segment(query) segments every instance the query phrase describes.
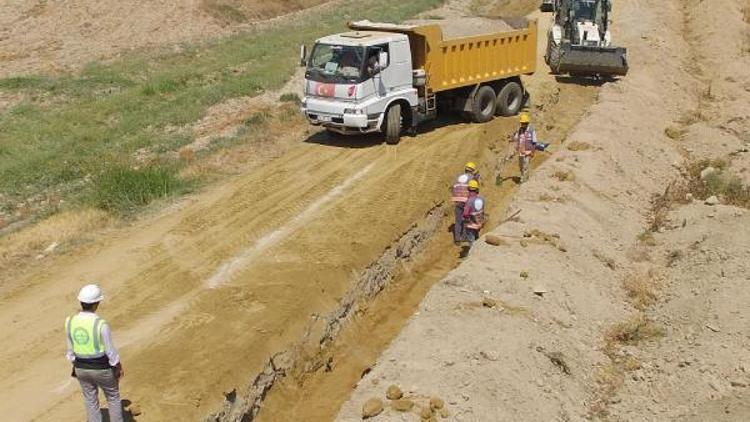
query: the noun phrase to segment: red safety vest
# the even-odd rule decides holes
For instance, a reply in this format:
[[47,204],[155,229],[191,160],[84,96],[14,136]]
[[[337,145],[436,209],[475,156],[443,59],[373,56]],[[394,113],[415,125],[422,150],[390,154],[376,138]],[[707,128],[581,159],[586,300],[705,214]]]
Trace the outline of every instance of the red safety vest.
[[452,188],[451,199],[454,203],[465,203],[469,196],[468,183],[473,179],[473,175],[469,173],[465,173],[458,176],[456,181]]
[[521,155],[532,155],[535,153],[536,149],[533,141],[534,137],[534,129],[530,127],[521,134],[520,129],[516,132],[515,138],[517,145],[517,152]]
[[473,197],[468,200],[465,206],[469,208],[469,220],[465,223],[465,227],[471,229],[479,231],[483,226],[485,222],[485,201],[483,197],[477,195]]

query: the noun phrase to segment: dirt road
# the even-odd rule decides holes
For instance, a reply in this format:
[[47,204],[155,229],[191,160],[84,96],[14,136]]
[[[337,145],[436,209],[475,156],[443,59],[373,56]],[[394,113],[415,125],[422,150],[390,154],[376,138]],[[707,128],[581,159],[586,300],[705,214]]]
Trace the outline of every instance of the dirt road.
[[221,392],[245,383],[267,357],[287,343],[300,337],[310,314],[330,312],[349,285],[353,274],[365,267],[438,201],[443,201],[451,174],[467,159],[478,156],[481,141],[473,136],[478,127],[458,124],[406,140],[396,148],[355,143],[350,147],[308,141],[258,170],[190,200],[183,208],[151,221],[145,221],[91,247],[80,255],[65,257],[20,281],[3,295],[0,319],[13,322],[2,331],[9,344],[0,354],[0,391],[5,399],[0,405],[0,413],[16,420],[36,418],[60,420],[81,413],[75,384],[65,377],[68,367],[63,358],[61,320],[75,309],[75,291],[83,281],[100,281],[109,296],[101,311],[113,325],[128,374],[122,385],[124,396],[144,407],[144,420],[162,420],[170,414],[196,418],[220,402]]

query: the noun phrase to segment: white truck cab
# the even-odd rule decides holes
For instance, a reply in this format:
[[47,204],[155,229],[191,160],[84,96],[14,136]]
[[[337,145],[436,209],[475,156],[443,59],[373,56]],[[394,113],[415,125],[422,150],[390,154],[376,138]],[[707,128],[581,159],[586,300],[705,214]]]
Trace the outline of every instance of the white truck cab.
[[405,34],[371,31],[354,31],[324,37],[316,41],[306,62],[305,87],[302,111],[313,125],[321,125],[329,130],[344,134],[375,132],[381,130],[386,110],[395,102],[399,102],[408,110],[417,105],[417,90],[413,85],[411,52],[408,38]]

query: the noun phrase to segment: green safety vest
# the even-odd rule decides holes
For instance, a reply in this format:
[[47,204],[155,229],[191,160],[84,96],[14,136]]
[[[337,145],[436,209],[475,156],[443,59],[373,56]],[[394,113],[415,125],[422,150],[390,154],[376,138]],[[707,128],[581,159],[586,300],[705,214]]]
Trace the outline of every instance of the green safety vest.
[[75,357],[85,359],[99,358],[105,355],[105,348],[102,335],[102,329],[106,321],[98,316],[94,317],[83,317],[78,315],[67,318],[65,323],[67,336],[70,339]]

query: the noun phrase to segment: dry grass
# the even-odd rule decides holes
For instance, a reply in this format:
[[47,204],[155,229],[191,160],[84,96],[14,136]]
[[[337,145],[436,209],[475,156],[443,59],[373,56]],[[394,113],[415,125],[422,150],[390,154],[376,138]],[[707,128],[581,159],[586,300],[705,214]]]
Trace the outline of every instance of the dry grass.
[[540,194],[537,199],[538,202],[551,202],[555,201],[555,197],[552,196],[545,192],[545,193]]
[[658,244],[657,243],[654,236],[652,231],[645,231],[638,236],[638,241],[648,246],[655,246]]
[[63,249],[67,244],[77,243],[92,232],[110,225],[115,219],[108,213],[101,210],[88,208],[77,211],[69,211],[54,215],[31,227],[11,234],[0,239],[0,267],[8,269],[20,260],[44,254],[44,250],[54,243],[58,243],[55,252]]
[[630,302],[633,306],[642,311],[655,304],[658,300],[659,284],[654,272],[651,271],[647,272],[637,272],[626,277],[623,281],[623,287]]
[[593,148],[593,146],[586,142],[574,141],[567,144],[567,149],[571,151],[582,151],[589,150]]
[[[683,126],[689,126],[695,124],[699,122],[706,121],[708,118],[704,112],[700,111],[701,109],[699,108],[695,110],[691,110],[684,112],[677,122],[679,124]],[[699,99],[699,103],[703,100]]]
[[203,0],[201,7],[204,11],[215,19],[220,25],[227,26],[233,24],[245,22],[247,19],[246,15],[238,8],[230,4],[228,4],[214,0]]
[[[681,182],[676,181],[669,184],[662,195],[657,195],[652,198],[652,206],[649,225],[648,232],[657,232],[660,228],[665,227],[669,221],[668,215],[674,204],[679,203],[687,203],[686,194],[688,191]],[[640,234],[639,240],[649,241],[653,239],[653,235],[649,236],[645,234]]]
[[616,270],[616,263],[613,258],[607,256],[602,252],[596,249],[592,250],[592,255],[600,261],[606,266],[612,270]]
[[671,250],[667,255],[666,266],[669,267],[673,267],[677,261],[681,260],[684,256],[684,252],[681,250]]
[[674,140],[679,140],[683,138],[687,132],[688,131],[684,128],[680,128],[672,126],[668,126],[670,127],[665,128],[664,132],[667,137]]
[[622,346],[631,345],[636,345],[644,341],[652,340],[663,336],[664,332],[641,312],[628,319],[613,326],[606,332],[604,337],[605,345],[604,352],[609,359],[607,363],[599,367],[595,375],[598,387],[589,410],[589,416],[605,419],[608,414],[608,405],[623,385],[627,373],[641,368],[641,362],[635,357],[621,352]]
[[613,352],[623,345],[636,345],[644,341],[651,340],[664,336],[664,331],[648,318],[645,314],[641,312],[624,321],[616,324],[605,333],[605,350]]
[[562,182],[571,182],[575,180],[575,175],[572,171],[568,170],[559,170],[554,173],[553,174],[552,176]]
[[181,175],[187,178],[199,178],[203,180],[212,180],[224,175],[234,174],[254,168],[272,158],[279,155],[297,139],[304,136],[304,132],[310,127],[306,121],[297,111],[297,105],[292,102],[283,102],[277,107],[254,114],[246,118],[235,136],[213,141],[207,150],[203,150],[196,153],[197,159],[190,161]]

